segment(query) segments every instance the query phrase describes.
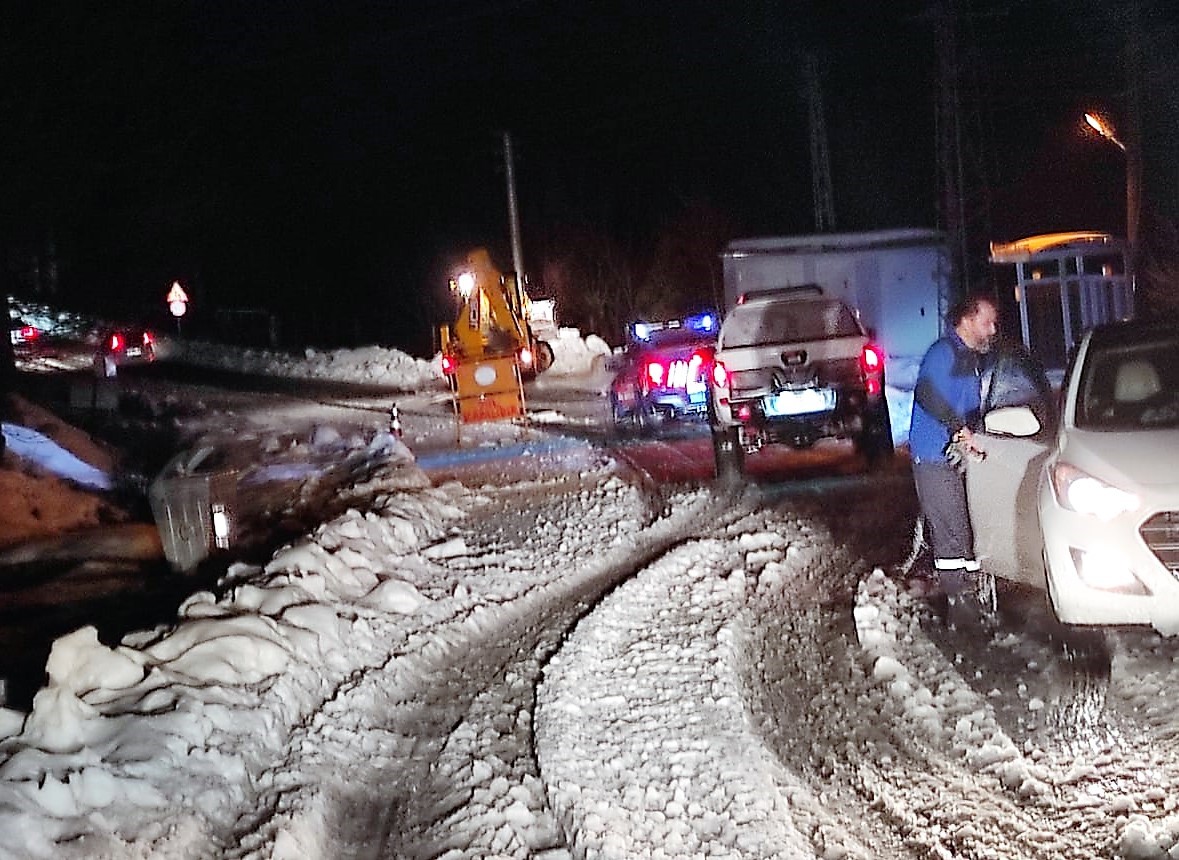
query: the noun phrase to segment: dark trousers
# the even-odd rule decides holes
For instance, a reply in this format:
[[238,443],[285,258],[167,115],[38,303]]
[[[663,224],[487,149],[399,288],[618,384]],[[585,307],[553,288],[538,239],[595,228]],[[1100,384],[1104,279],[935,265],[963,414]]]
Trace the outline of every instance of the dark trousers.
[[919,503],[928,527],[928,536],[934,558],[934,567],[939,570],[977,570],[978,566],[974,556],[974,543],[969,514],[965,476],[949,463],[914,463],[913,472]]

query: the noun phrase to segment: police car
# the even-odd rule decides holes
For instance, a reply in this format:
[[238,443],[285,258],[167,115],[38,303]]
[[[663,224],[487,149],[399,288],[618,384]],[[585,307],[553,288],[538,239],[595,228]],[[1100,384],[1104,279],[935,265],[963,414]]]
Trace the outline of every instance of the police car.
[[703,418],[707,410],[708,380],[718,327],[717,314],[707,311],[684,318],[657,322],[639,321],[628,326],[628,343],[608,392],[611,417],[614,427],[620,432],[648,433],[671,421]]

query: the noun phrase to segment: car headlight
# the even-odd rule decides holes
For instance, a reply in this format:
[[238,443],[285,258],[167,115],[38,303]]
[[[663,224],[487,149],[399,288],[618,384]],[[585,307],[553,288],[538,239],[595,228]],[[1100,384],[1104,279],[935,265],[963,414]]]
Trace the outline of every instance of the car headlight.
[[1068,463],[1058,461],[1050,468],[1050,475],[1056,498],[1063,508],[1085,515],[1095,516],[1103,521],[1108,521],[1122,514],[1136,510],[1141,502],[1136,494],[1122,490],[1096,478]]

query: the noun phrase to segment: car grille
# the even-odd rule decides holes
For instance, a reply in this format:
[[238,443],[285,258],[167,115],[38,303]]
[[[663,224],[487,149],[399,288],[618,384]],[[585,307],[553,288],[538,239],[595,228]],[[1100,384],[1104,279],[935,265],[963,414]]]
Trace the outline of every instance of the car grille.
[[1170,511],[1157,514],[1145,522],[1140,528],[1140,534],[1149,548],[1172,574],[1179,578],[1179,511]]

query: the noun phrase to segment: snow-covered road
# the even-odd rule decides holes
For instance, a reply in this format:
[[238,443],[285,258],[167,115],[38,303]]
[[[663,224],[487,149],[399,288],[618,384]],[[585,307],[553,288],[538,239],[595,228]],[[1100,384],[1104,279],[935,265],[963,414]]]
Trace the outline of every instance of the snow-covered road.
[[[559,431],[596,413],[592,400],[574,417],[542,413],[529,431],[490,426],[474,430],[465,450],[486,453],[458,468],[444,462],[449,421],[425,396],[406,416],[405,446],[381,432],[380,410],[266,401],[264,418],[251,410],[249,396],[215,395],[198,412],[208,436],[285,467],[254,466],[258,483],[296,463],[363,461],[338,513],[280,550],[265,566],[235,565],[216,589],[186,601],[175,623],[103,644],[85,629],[59,642],[32,714],[0,711],[0,857],[495,858],[1164,858],[1177,854],[1179,647],[1147,632],[1065,641],[1054,636],[1040,603],[1024,594],[998,629],[950,630],[938,624],[896,571],[906,554],[915,504],[907,470],[733,489],[711,484],[661,485],[588,435]],[[414,453],[442,474],[465,476],[432,483]],[[298,497],[313,505],[319,491],[311,480]]]

